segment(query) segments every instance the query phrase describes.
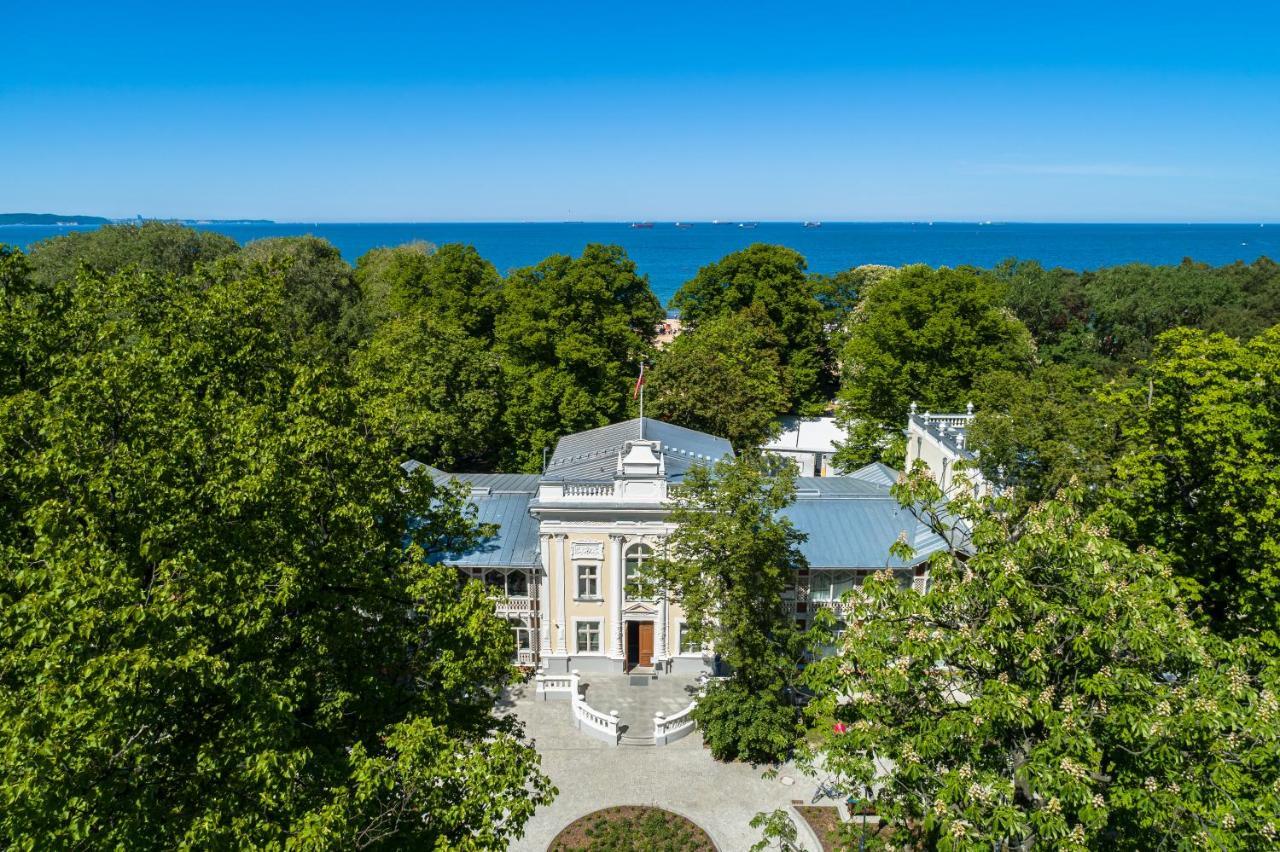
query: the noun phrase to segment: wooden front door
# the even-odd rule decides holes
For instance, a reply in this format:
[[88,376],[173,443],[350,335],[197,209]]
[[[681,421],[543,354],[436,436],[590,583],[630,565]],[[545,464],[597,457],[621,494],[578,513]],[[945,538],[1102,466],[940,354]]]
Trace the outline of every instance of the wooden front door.
[[652,665],[654,638],[654,625],[652,621],[627,621],[625,634],[626,640],[626,667],[628,671],[637,667],[648,667]]
[[639,622],[638,637],[638,667],[650,667],[652,663],[654,640],[654,625],[652,621]]

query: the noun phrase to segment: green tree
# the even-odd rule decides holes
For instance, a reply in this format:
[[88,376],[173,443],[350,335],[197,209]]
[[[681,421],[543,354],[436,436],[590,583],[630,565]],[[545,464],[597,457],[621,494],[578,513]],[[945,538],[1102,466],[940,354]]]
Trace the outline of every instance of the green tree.
[[502,279],[492,264],[479,255],[474,247],[461,244],[445,244],[437,249],[427,243],[417,242],[393,248],[381,248],[370,251],[358,261],[357,276],[367,303],[366,308],[371,326],[379,325],[388,318],[415,310],[425,311],[434,320],[455,325],[471,337],[488,342],[493,340],[495,318],[501,307]]
[[358,313],[361,292],[354,281],[352,269],[335,247],[327,241],[313,236],[262,238],[245,244],[237,259],[244,270],[280,276],[287,296],[284,332],[299,350],[315,356],[345,360],[363,335]]
[[485,342],[419,308],[385,322],[354,358],[353,371],[371,420],[381,430],[393,437],[398,453],[447,470],[482,470],[494,468],[503,448],[503,376],[499,355]]
[[626,415],[631,388],[642,362],[651,355],[655,328],[663,315],[659,302],[620,247],[589,244],[579,259],[555,254],[535,266],[514,270],[505,281],[503,312],[498,316],[495,331],[509,392],[505,418],[509,440],[507,467],[539,471],[543,451],[563,435],[616,422]]
[[968,431],[968,445],[979,453],[979,467],[988,480],[1016,488],[1019,501],[1034,503],[1051,496],[1075,480],[1086,488],[1087,499],[1095,504],[1107,496],[1106,486],[1112,483],[1112,467],[1123,446],[1121,422],[1128,415],[1122,408],[1101,398],[1102,377],[1090,370],[1058,363],[1039,366],[1028,375],[1003,371],[976,378],[972,396],[978,414]]
[[700,269],[696,277],[683,285],[673,298],[672,306],[680,310],[682,319],[692,329],[713,318],[736,314],[748,307],[757,306],[769,319],[785,343],[779,354],[785,373],[784,383],[790,394],[791,410],[803,414],[817,414],[826,409],[835,388],[835,376],[823,326],[824,307],[815,296],[813,283],[806,274],[806,261],[798,252],[781,246],[755,244]]
[[899,433],[910,404],[915,401],[923,410],[960,410],[970,401],[977,378],[1002,370],[1027,375],[1035,360],[1034,344],[1024,325],[1004,308],[1004,286],[990,276],[971,269],[932,268],[913,264],[879,280],[866,291],[850,325],[842,362],[844,381],[838,412],[849,431],[849,439],[835,459],[842,468],[854,469],[883,455],[888,437]]
[[894,267],[882,265],[862,265],[830,275],[811,275],[814,296],[823,309],[823,323],[830,336],[830,346],[833,351],[839,351],[843,346],[845,333],[862,294],[876,282],[894,271]]
[[732,668],[732,679],[712,685],[693,710],[706,743],[717,759],[771,762],[783,759],[794,747],[799,731],[795,697],[808,640],[781,604],[783,592],[793,586],[796,571],[808,565],[798,547],[804,537],[780,513],[794,498],[795,476],[793,467],[757,453],[745,453],[707,469],[694,466],[674,493],[669,521],[675,526],[666,543],[666,552],[651,568],[656,583],[682,605],[694,639],[712,644],[717,655]]
[[1167,553],[1186,593],[1202,608],[1214,629],[1228,636],[1253,635],[1280,649],[1280,326],[1244,344],[1223,335],[1183,329],[1160,336],[1140,384],[1116,395],[1127,414],[1121,423],[1127,450],[1115,463],[1121,486],[1117,499],[1133,519],[1135,539]]
[[[0,543],[0,843],[17,848],[359,848],[376,845],[502,848],[552,792],[517,724],[493,716],[493,698],[511,676],[512,639],[483,590],[424,557],[465,544],[486,533],[471,520],[462,491],[401,473],[392,444],[363,418],[361,401],[334,366],[298,364],[288,337],[289,294],[281,276],[246,274],[223,263],[181,278],[132,268],[110,276],[84,271],[71,282],[65,311],[36,316],[61,330],[60,347],[51,353],[23,338],[17,353],[42,367],[16,378],[6,357],[0,415],[0,465],[7,516]],[[20,287],[0,327],[27,316]]]
[[761,446],[777,429],[777,417],[790,408],[779,352],[784,343],[768,319],[760,316],[757,306],[735,314],[712,318],[679,337],[658,355],[654,368],[647,376],[650,410],[655,416],[687,427],[726,437],[739,449]]
[[918,469],[900,489],[901,498],[964,548],[931,556],[928,591],[905,590],[885,571],[850,596],[841,653],[810,667],[811,681],[822,695],[813,708],[840,721],[819,749],[823,766],[851,794],[871,789],[877,811],[893,828],[892,845],[944,849],[1031,849],[1261,848],[1275,843],[1280,800],[1279,672],[1244,642],[1231,645],[1195,626],[1180,603],[1170,569],[1149,552],[1135,552],[1113,537],[1101,518],[1084,516],[1071,491],[1018,516],[962,498],[943,507],[937,485]]
[[1036,342],[1039,357],[1047,363],[1063,363],[1086,369],[1109,370],[1112,365],[1099,351],[1098,341],[1093,329],[1093,312],[1080,274],[1072,270],[1060,268],[1046,269],[1035,261],[1007,260],[996,266],[992,274],[1007,286],[1006,304],[1027,327]]
[[1109,358],[1123,364],[1130,364],[1148,357],[1155,339],[1162,333],[1178,326],[1212,328],[1243,299],[1238,282],[1229,274],[1221,274],[1212,267],[1187,261],[1177,266],[1155,266],[1136,264],[1101,268],[1083,276],[1085,292],[1092,310],[1099,351]]
[[112,224],[90,231],[71,232],[33,245],[29,255],[35,283],[40,289],[49,290],[57,283],[73,280],[82,265],[108,275],[134,265],[142,271],[173,275],[188,275],[201,264],[236,254],[239,247],[233,239],[217,233],[198,230],[175,223],[148,221],[139,224]]

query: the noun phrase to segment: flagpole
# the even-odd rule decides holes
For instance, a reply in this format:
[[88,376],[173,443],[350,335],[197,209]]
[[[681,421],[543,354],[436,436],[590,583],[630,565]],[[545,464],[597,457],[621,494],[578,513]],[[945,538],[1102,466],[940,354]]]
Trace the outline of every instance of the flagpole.
[[644,370],[644,366],[642,362],[641,367],[641,379],[639,404],[640,426],[640,438],[644,440],[644,406],[645,384],[643,380]]

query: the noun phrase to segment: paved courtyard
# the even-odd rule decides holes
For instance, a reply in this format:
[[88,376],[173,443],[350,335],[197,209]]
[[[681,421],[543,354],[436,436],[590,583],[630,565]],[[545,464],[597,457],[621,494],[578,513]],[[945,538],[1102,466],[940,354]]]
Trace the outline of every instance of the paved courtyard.
[[619,715],[619,724],[624,736],[651,738],[654,732],[654,713],[661,712],[668,717],[688,707],[699,687],[694,676],[667,675],[663,676],[648,675],[587,674],[582,676],[583,694],[588,704],[594,709],[606,713],[616,710]]
[[[697,732],[666,747],[612,746],[581,733],[574,727],[568,700],[540,701],[535,695],[532,682],[512,688],[498,711],[517,715],[542,756],[542,766],[560,792],[552,804],[538,812],[526,826],[525,836],[509,847],[516,852],[544,852],[557,833],[573,820],[603,807],[628,804],[658,806],[686,816],[706,830],[722,852],[744,852],[761,836],[748,825],[755,813],[785,806],[795,799],[810,801],[816,784],[787,765],[779,773],[796,780],[791,786],[761,777],[765,767],[719,763],[712,759]],[[623,706],[607,707],[600,679],[586,693],[593,707],[623,711]],[[805,848],[818,852],[802,825],[800,839]],[[669,700],[680,697],[671,691]]]

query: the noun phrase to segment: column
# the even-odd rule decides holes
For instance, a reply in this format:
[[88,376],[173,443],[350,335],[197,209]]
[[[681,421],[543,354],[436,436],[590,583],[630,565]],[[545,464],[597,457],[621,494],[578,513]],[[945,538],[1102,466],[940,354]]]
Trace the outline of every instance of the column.
[[622,612],[624,593],[625,572],[623,562],[623,534],[609,534],[612,566],[611,615],[610,630],[612,639],[610,654],[614,659],[622,659],[624,652],[623,644],[624,638]]
[[562,533],[555,534],[560,565],[560,610],[558,622],[557,643],[557,653],[564,655],[568,654],[567,633],[569,624],[567,611],[568,597],[568,590],[571,582],[569,561],[567,557],[567,535]]
[[551,654],[551,627],[550,536],[543,533],[540,537],[541,572],[538,578],[538,600],[540,623],[540,655],[545,656]]
[[654,654],[655,660],[667,659],[668,605],[667,598],[663,594],[658,600],[659,622],[655,631],[655,641]]

